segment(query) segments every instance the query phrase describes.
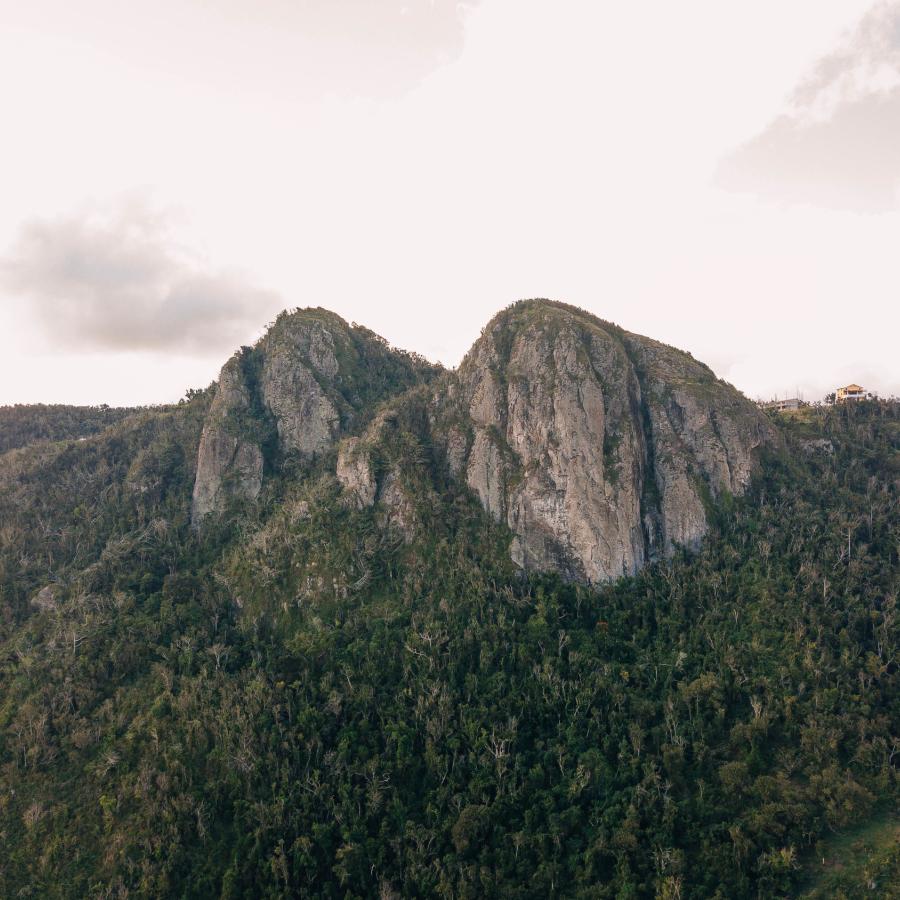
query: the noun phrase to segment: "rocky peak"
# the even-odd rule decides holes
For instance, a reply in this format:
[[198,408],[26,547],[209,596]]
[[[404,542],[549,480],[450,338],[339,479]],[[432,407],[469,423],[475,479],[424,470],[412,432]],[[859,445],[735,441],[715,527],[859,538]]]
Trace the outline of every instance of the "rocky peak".
[[254,499],[262,489],[264,468],[277,468],[281,460],[292,456],[305,461],[331,448],[340,437],[361,430],[377,408],[387,398],[433,377],[439,369],[419,357],[394,349],[368,329],[349,324],[335,314],[317,307],[280,314],[265,336],[253,348],[245,348],[224,366],[199,448],[192,519],[197,526],[208,514],[222,511],[230,500]]
[[525,571],[555,571],[568,578],[596,583],[636,572],[648,562],[673,553],[679,546],[695,548],[709,527],[709,507],[723,492],[743,493],[757,467],[759,447],[776,439],[771,425],[755,406],[687,353],[624,330],[576,308],[547,301],[522,301],[493,318],[458,369],[435,379],[438,369],[417,357],[391,349],[382,339],[321,309],[304,310],[280,316],[264,339],[226,363],[201,439],[194,499],[194,522],[236,500],[253,499],[262,490],[265,475],[288,456],[305,460],[335,450],[335,474],[352,506],[395,510],[404,535],[411,540],[415,519],[413,498],[424,495],[404,485],[404,461],[383,471],[374,465],[373,449],[395,442],[396,413],[408,406],[421,407],[414,429],[430,448],[443,451],[448,476],[466,482],[491,517],[511,530],[510,558]]
[[[635,572],[648,561],[671,552],[680,545],[695,547],[708,528],[705,502],[723,492],[742,493],[756,464],[756,448],[773,437],[772,429],[753,404],[687,354],[623,330],[570,306],[546,301],[522,301],[491,321],[458,370],[458,401],[472,433],[466,460],[459,468],[487,511],[513,531],[511,558],[525,570],[557,571],[569,578],[597,582]],[[448,451],[454,441],[458,457],[458,437],[447,435]]]
[[338,399],[341,371],[336,352],[347,339],[347,326],[341,319],[331,323],[327,317],[293,315],[278,320],[256,350],[261,360],[259,386],[265,411],[275,421],[279,447],[283,453],[295,452],[303,456],[311,456],[327,448],[341,432],[341,421]]

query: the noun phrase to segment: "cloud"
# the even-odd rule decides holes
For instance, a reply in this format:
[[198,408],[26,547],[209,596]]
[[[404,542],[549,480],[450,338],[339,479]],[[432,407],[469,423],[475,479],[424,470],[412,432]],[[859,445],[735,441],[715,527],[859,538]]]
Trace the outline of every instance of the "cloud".
[[226,93],[286,97],[297,101],[327,97],[396,98],[415,88],[430,72],[456,59],[464,48],[466,16],[481,0],[215,0],[156,0],[151,4],[125,4],[102,0],[83,0],[76,6],[69,0],[31,0],[4,10],[4,25],[55,35],[92,52],[99,63],[116,58],[154,73],[156,78],[175,78],[209,86]]
[[306,45],[308,54],[316,59],[314,65],[307,70],[307,86],[317,91],[323,89],[339,94],[370,96],[398,95],[414,87],[433,70],[456,59],[462,51],[465,37],[465,16],[480,0],[309,0],[300,4],[266,3],[252,5],[256,21],[290,29],[288,33]]
[[721,161],[716,183],[729,190],[749,192],[785,203],[804,203],[827,208],[865,212],[888,212],[900,207],[900,2],[892,0],[874,6],[833,52],[819,61],[792,93],[787,110],[772,121],[762,132]]
[[87,352],[95,350],[173,352],[217,355],[230,350],[253,334],[262,322],[282,305],[276,294],[251,286],[240,273],[213,270],[170,238],[167,217],[135,204],[108,215],[90,214],[86,216],[30,221],[22,226],[15,244],[0,263],[0,282],[54,348]]

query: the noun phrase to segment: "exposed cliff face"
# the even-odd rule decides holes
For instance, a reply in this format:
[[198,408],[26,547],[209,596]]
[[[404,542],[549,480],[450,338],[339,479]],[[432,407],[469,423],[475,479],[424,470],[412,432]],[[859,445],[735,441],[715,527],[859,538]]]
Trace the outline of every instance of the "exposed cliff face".
[[[414,460],[406,459],[396,445],[396,435],[399,428],[396,415],[390,409],[375,418],[362,437],[349,437],[341,443],[337,454],[336,477],[342,487],[344,502],[358,510],[378,505],[377,522],[408,543],[414,539],[419,525],[414,494],[408,483],[411,470],[418,468]],[[431,504],[440,502],[433,490],[429,490],[427,499]]]
[[660,503],[649,510],[656,533],[650,528],[650,540],[660,540],[663,554],[670,554],[676,545],[695,548],[708,528],[702,496],[707,490],[714,500],[725,490],[739,496],[747,486],[757,465],[757,448],[775,439],[774,431],[766,418],[752,403],[731,387],[714,379],[709,370],[686,354],[647,338],[625,333],[622,338],[644,385],[644,408],[649,426],[649,442],[653,449],[653,476]]
[[351,437],[344,442],[338,453],[336,471],[336,477],[344,489],[347,501],[350,505],[360,509],[373,505],[377,491],[377,485],[368,449],[357,437]]
[[282,314],[259,344],[236,355],[222,370],[213,404],[205,425],[199,450],[192,514],[193,523],[198,526],[207,515],[222,512],[230,501],[254,499],[261,491],[265,469],[277,469],[283,460],[292,456],[305,461],[330,449],[344,435],[362,429],[382,401],[432,377],[439,369],[412,355],[390,348],[385,341],[366,329],[350,325],[326,310],[308,309]]
[[[492,516],[507,523],[516,535],[511,550],[514,560],[525,569],[556,570],[568,576],[595,580],[636,571],[645,562],[639,515],[642,453],[631,407],[640,390],[622,347],[602,332],[585,333],[554,315],[533,317],[513,331],[498,322],[473,349],[460,371],[460,381],[474,429],[474,439],[466,470],[466,478]],[[606,433],[616,435],[616,447],[611,452]]]
[[446,437],[449,466],[463,472],[485,509],[514,532],[510,555],[524,570],[557,571],[567,577],[596,582],[635,572],[650,560],[673,551],[676,545],[694,547],[708,528],[703,496],[743,492],[755,467],[755,448],[772,437],[771,429],[756,407],[685,353],[607,325],[580,311],[548,302],[525,302],[494,319],[458,371],[457,401],[463,421],[468,418],[473,438],[464,462],[460,462],[458,431]]
[[248,435],[243,427],[252,410],[252,400],[244,366],[244,355],[239,353],[227,362],[220,373],[218,385],[202,434],[198,453],[197,470],[193,494],[192,521],[197,524],[210,513],[223,510],[230,499],[252,500],[259,494],[263,473],[263,455],[260,445]]
[[334,336],[318,321],[308,327],[295,329],[284,329],[266,342],[260,387],[265,407],[275,420],[280,446],[286,452],[295,451],[307,457],[326,449],[340,432],[340,417],[336,405],[321,385],[331,385],[341,372],[335,355]]
[[[305,460],[335,448],[335,475],[343,487],[344,501],[357,509],[378,505],[377,518],[412,541],[424,482],[413,488],[404,481],[407,467],[395,444],[404,427],[421,430],[428,446],[442,449],[449,476],[467,483],[491,517],[511,529],[510,558],[525,571],[555,571],[568,578],[596,583],[633,572],[682,546],[694,548],[708,529],[708,505],[724,491],[741,494],[753,474],[760,445],[775,438],[768,421],[748,400],[687,354],[606,323],[570,306],[527,300],[494,318],[458,369],[434,380],[435,368],[389,348],[376,337],[320,309],[283,315],[257,346],[227,363],[203,433],[194,496],[194,522],[225,507],[230,500],[257,497],[267,472],[289,455]],[[398,424],[412,403],[419,410],[417,426]],[[430,380],[429,396],[409,390]]]

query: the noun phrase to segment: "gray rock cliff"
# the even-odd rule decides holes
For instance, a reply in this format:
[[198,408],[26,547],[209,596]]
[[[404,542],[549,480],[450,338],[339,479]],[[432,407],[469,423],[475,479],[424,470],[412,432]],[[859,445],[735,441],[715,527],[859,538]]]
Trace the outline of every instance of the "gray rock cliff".
[[340,433],[340,417],[335,401],[328,396],[328,389],[341,374],[335,353],[335,335],[324,323],[314,320],[309,322],[296,323],[297,327],[282,327],[271,331],[264,342],[261,390],[265,406],[276,422],[279,444],[284,451],[294,451],[309,457],[329,447]]
[[473,434],[465,462],[461,461],[459,427],[446,435],[448,466],[461,472],[487,511],[512,530],[511,557],[525,571],[555,571],[569,578],[596,583],[638,571],[646,562],[672,553],[677,546],[695,547],[708,529],[706,504],[726,490],[737,495],[745,489],[757,464],[757,448],[775,438],[772,429],[753,404],[687,354],[620,329],[573,308],[544,301],[526,301],[511,308],[491,322],[457,371],[456,401]]
[[215,394],[203,429],[198,453],[197,470],[193,493],[192,521],[196,527],[209,513],[223,511],[230,498],[252,500],[259,494],[263,473],[263,455],[260,446],[244,433],[242,426],[252,409],[251,392],[244,370],[242,354],[236,354],[222,369]]
[[328,310],[314,308],[281,313],[264,337],[252,348],[246,348],[230,360],[222,370],[200,443],[191,517],[196,527],[209,515],[223,512],[230,502],[252,500],[261,493],[267,472],[277,470],[288,457],[306,461],[333,448],[343,436],[362,430],[383,401],[434,377],[441,368],[391,347],[381,338],[361,326],[352,326]]
[[282,314],[261,342],[230,360],[223,370],[200,442],[193,511],[194,523],[236,501],[259,496],[267,478],[287,457],[304,461],[331,451],[345,502],[358,509],[377,506],[377,516],[408,541],[415,538],[418,502],[440,503],[418,461],[402,459],[403,428],[424,429],[420,446],[434,448],[445,464],[447,477],[466,484],[493,519],[511,530],[510,557],[523,571],[554,571],[569,579],[595,583],[634,573],[649,562],[672,554],[679,547],[695,549],[709,528],[709,508],[723,493],[742,494],[759,464],[759,448],[775,439],[774,429],[756,406],[686,353],[605,322],[573,307],[547,301],[522,301],[492,319],[456,372],[440,372],[417,358],[389,348],[382,339],[321,309]]
[[336,475],[344,490],[347,501],[350,505],[360,509],[374,504],[377,491],[377,484],[368,450],[357,437],[350,437],[343,443],[338,453]]

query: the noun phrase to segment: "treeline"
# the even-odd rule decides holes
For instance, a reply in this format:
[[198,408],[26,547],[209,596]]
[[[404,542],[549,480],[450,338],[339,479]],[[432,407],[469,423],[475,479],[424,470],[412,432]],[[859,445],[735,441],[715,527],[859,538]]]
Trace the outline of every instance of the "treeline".
[[0,406],[0,454],[41,441],[54,441],[84,438],[97,433],[125,418],[137,410],[133,408],[115,408],[104,405],[94,406],[77,406],[34,404],[18,404],[10,406]]

